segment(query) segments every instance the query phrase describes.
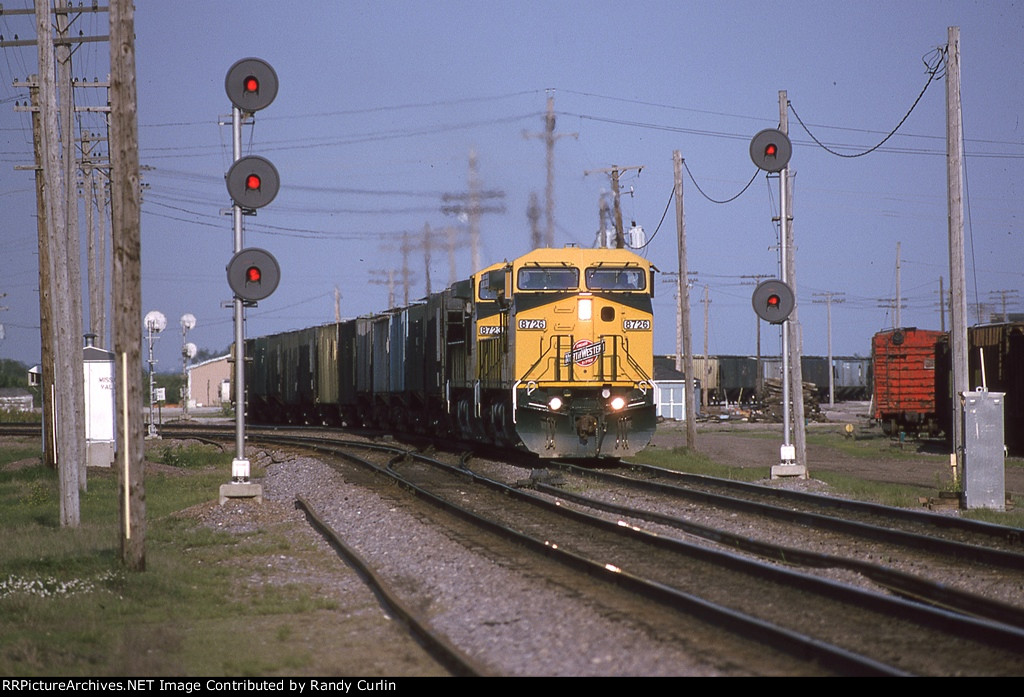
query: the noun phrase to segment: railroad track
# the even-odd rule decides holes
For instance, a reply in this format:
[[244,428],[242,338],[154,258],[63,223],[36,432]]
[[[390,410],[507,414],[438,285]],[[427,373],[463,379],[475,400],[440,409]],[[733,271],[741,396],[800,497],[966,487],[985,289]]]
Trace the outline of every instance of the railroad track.
[[[678,612],[687,613],[802,657],[813,655],[814,661],[840,674],[988,674],[1016,673],[1024,668],[1024,630],[1007,623],[965,615],[795,571],[772,564],[654,534],[580,510],[571,510],[561,501],[489,477],[458,463],[443,462],[391,446],[386,454],[360,460],[415,492],[418,497],[530,549]],[[279,444],[303,445],[305,441],[274,438]],[[370,445],[349,443],[344,448],[370,449]],[[337,447],[321,445],[317,448],[327,453]]]
[[[381,449],[366,443],[320,444],[316,446],[322,453],[351,460],[416,492],[418,498],[532,551],[535,556],[548,558],[660,605],[674,613],[693,616],[796,657],[839,674],[981,674],[1018,674],[1024,666],[1024,635],[1019,609],[982,598],[966,601],[955,592],[942,599],[912,589],[905,578],[825,556],[810,562],[795,550],[782,548],[786,562],[851,569],[886,587],[954,609],[932,608],[884,593],[873,592],[736,555],[739,536],[710,528],[702,535],[731,550],[717,550],[623,524],[620,520],[653,520],[654,511],[615,507],[595,496],[580,496],[567,490],[575,480],[554,481],[515,467],[505,481],[490,475],[504,466],[478,462],[442,461],[389,445],[373,456],[351,456],[350,450]],[[269,436],[250,430],[250,438],[295,447],[310,447],[309,437]],[[980,535],[1012,547],[1017,543],[1012,532],[989,530]],[[614,485],[628,488],[631,502],[642,498],[637,478]],[[657,520],[687,538],[697,533],[671,520]],[[1014,562],[1007,561],[1006,572],[1020,573]],[[1013,560],[1013,550],[999,550],[1007,560]],[[744,549],[748,553],[770,558],[772,554]],[[310,507],[311,518],[325,514]],[[190,430],[190,437],[205,436]]]
[[[564,475],[556,485],[542,479],[531,483],[535,489],[593,509],[601,509],[623,517],[652,522],[756,556],[799,566],[822,569],[847,569],[906,597],[1024,628],[1024,593],[1024,530],[942,515],[701,476],[689,475],[648,467],[632,467],[627,471],[592,470],[565,463],[553,463]],[[630,506],[616,505],[614,500],[629,500]],[[573,492],[588,490],[586,496]]]

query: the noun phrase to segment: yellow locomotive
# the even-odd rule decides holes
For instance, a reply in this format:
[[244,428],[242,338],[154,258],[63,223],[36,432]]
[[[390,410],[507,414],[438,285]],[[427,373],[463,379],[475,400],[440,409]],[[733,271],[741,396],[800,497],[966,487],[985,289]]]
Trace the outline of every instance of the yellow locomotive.
[[652,301],[655,269],[648,261],[627,250],[568,247],[561,249],[537,249],[505,264],[493,266],[474,276],[476,333],[476,370],[475,411],[497,437],[519,441],[529,450],[545,457],[621,457],[636,453],[648,444],[656,426],[653,382],[653,324]]

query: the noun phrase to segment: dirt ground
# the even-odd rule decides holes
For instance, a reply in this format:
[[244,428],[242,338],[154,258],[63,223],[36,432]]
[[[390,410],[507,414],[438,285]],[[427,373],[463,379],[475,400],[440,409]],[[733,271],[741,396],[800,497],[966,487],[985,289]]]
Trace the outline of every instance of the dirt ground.
[[[951,470],[942,443],[908,440],[902,445],[885,437],[878,426],[869,423],[867,402],[848,402],[836,405],[835,409],[825,412],[828,422],[808,424],[807,432],[809,437],[819,430],[835,431],[850,423],[853,427],[852,439],[877,441],[877,457],[853,456],[832,447],[809,444],[807,450],[807,465],[812,479],[816,471],[840,472],[868,480],[920,486],[937,490],[951,481]],[[782,443],[782,425],[723,420],[698,423],[696,449],[716,462],[739,467],[763,467],[779,463],[779,449]],[[651,447],[670,449],[686,445],[685,425],[681,422],[667,421],[659,424]],[[1005,471],[1005,489],[1016,500],[1024,499],[1024,468],[1019,458],[1007,460]],[[778,433],[778,438],[769,438],[768,433]]]

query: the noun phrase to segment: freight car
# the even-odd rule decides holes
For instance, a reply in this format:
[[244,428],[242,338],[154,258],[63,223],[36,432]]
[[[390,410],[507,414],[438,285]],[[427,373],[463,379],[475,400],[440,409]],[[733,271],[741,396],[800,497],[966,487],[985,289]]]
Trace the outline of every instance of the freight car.
[[[833,384],[836,401],[865,400],[870,396],[872,387],[872,359],[857,357],[834,357],[832,361]],[[803,381],[814,385],[816,397],[820,402],[826,402],[829,397],[829,385],[828,376],[829,366],[827,357],[809,356],[801,356],[801,362]],[[762,373],[764,378],[780,380],[782,372],[782,360],[777,357],[763,357],[762,362]]]
[[937,385],[936,359],[938,342],[944,333],[911,327],[880,331],[872,337],[873,389],[873,418],[880,423],[885,433],[890,434],[900,431],[936,436],[941,431],[936,398]]
[[248,410],[253,421],[369,425],[423,433],[445,434],[526,449],[545,457],[620,457],[636,453],[648,444],[657,424],[653,384],[653,313],[654,266],[628,250],[571,248],[535,250],[510,262],[499,263],[409,306],[350,320],[247,341]]
[[[968,328],[967,346],[969,390],[985,388],[991,391],[1004,393],[1004,436],[1006,448],[1011,455],[1024,455],[1024,322],[1017,321],[972,326]],[[944,335],[939,343],[938,354],[940,369],[937,398],[950,407],[940,412],[941,422],[948,439],[952,425],[952,394],[951,359],[948,335]]]
[[[873,383],[873,373],[872,358],[854,357],[837,357],[833,359],[833,363],[835,398],[840,401],[853,400],[866,400],[872,395]],[[826,393],[822,396],[827,398],[827,383],[825,387]]]
[[1006,447],[1013,454],[1024,454],[1024,322],[1007,322],[969,327],[968,332],[968,360],[971,389],[986,388],[991,391],[1004,393],[1004,430]]

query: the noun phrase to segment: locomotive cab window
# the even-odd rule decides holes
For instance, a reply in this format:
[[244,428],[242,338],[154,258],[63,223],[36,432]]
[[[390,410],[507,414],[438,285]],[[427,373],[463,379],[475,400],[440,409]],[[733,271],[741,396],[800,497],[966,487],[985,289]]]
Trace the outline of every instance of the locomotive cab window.
[[612,267],[601,266],[588,268],[585,275],[587,288],[591,290],[646,290],[646,275],[642,269],[636,268]]
[[579,270],[575,268],[559,267],[525,267],[519,269],[517,279],[518,290],[534,291],[545,290],[576,290],[579,285]]
[[479,285],[479,291],[480,299],[485,300],[494,300],[506,296],[505,287],[505,269],[493,270],[483,275]]

